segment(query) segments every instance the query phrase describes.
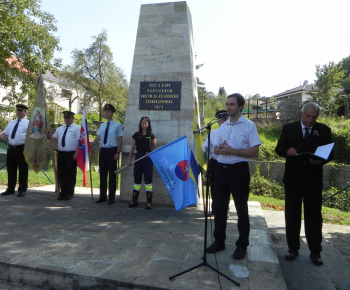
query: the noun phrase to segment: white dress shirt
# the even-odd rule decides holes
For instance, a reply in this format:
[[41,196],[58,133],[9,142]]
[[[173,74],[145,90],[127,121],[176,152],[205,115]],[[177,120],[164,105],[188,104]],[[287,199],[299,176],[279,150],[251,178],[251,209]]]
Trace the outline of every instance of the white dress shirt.
[[62,147],[62,138],[64,133],[67,126],[65,125],[58,127],[52,137],[58,140],[58,150],[67,152],[72,151],[76,151],[79,142],[80,136],[80,131],[81,127],[78,125],[74,123],[72,123],[69,127],[66,134],[65,141],[65,147]]
[[99,141],[100,148],[107,148],[118,147],[118,137],[120,137],[124,136],[122,125],[118,122],[111,120],[110,123],[108,131],[108,136],[106,144],[104,144],[104,137],[107,126],[107,122],[101,124],[97,133],[100,137],[100,143]]
[[29,120],[25,118],[21,118],[16,133],[15,137],[13,140],[11,137],[12,132],[14,128],[18,121],[18,119],[10,121],[9,123],[3,132],[5,134],[8,136],[8,141],[10,145],[16,146],[23,145],[25,142],[26,135],[29,123]]
[[[236,123],[231,123],[230,118],[218,128],[218,135],[214,141],[214,146],[217,146],[225,141],[231,147],[235,149],[249,149],[256,146],[261,145],[261,142],[257,130],[256,126],[253,122],[241,115]],[[218,155],[217,161],[224,164],[232,164],[245,161],[249,162],[251,158],[242,157],[234,155]]]

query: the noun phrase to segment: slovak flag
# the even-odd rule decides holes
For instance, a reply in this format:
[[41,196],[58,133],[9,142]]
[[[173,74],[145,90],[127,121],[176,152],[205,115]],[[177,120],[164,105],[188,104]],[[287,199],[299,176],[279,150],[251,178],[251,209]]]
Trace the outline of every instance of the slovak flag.
[[82,170],[83,174],[83,186],[85,187],[87,184],[87,179],[86,172],[89,171],[89,155],[88,155],[91,151],[89,139],[89,138],[86,115],[86,106],[84,106],[83,109],[83,116],[82,120],[80,137],[79,142],[79,146],[77,160],[77,166]]

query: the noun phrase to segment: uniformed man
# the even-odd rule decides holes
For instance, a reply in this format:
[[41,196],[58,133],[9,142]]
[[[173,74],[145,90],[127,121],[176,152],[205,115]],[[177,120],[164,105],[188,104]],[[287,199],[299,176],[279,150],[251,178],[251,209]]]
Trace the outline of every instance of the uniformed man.
[[109,183],[108,187],[109,191],[108,204],[110,205],[114,204],[116,189],[116,172],[117,166],[116,162],[119,158],[122,146],[122,142],[123,132],[121,124],[113,120],[113,115],[115,112],[114,106],[110,104],[106,104],[104,107],[104,112],[107,122],[101,124],[96,137],[90,146],[92,147],[99,142],[100,146],[99,161],[100,183],[100,194],[99,199],[94,202],[97,203],[107,202],[107,178],[109,174]]
[[74,123],[74,113],[70,111],[63,111],[65,125],[58,127],[53,135],[50,140],[54,142],[58,141],[58,155],[57,159],[58,175],[61,190],[59,194],[58,200],[70,200],[73,196],[76,183],[77,165],[77,153],[79,144],[80,132],[81,127]]
[[19,170],[19,176],[18,180],[19,184],[17,196],[22,197],[25,195],[28,185],[28,165],[25,160],[23,153],[26,134],[28,128],[29,120],[25,118],[28,107],[22,104],[16,104],[16,113],[17,119],[10,121],[6,128],[0,136],[1,139],[4,140],[8,139],[9,144],[7,151],[7,160],[8,186],[5,192],[2,192],[1,195],[9,195],[15,193],[15,188],[17,180],[17,167]]

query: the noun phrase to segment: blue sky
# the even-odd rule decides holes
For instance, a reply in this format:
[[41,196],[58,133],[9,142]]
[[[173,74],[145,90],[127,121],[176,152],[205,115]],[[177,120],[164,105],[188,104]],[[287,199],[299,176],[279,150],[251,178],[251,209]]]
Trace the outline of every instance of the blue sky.
[[[350,27],[349,22],[350,0],[344,0],[236,0],[217,0],[213,1],[187,0],[187,4],[191,12],[194,36],[194,43],[197,64],[204,64],[197,74],[208,90],[216,94],[221,86],[229,93],[239,92],[244,95],[259,93],[263,96],[271,96],[300,85],[305,79],[312,83],[315,79],[315,68],[317,64],[324,65],[331,61],[337,62],[350,55]],[[170,1],[116,0],[101,0],[97,1],[85,0],[42,0],[42,10],[52,13],[57,21],[58,31],[55,35],[59,37],[62,50],[56,57],[62,57],[64,64],[71,64],[71,50],[87,48],[92,42],[91,37],[99,34],[103,29],[107,29],[108,37],[107,43],[113,52],[115,64],[123,70],[128,80],[130,79],[140,8],[142,4],[165,3]]]

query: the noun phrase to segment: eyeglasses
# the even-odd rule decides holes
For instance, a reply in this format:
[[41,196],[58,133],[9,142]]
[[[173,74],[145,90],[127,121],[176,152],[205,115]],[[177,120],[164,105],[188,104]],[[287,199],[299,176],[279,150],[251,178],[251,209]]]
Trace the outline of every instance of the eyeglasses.
[[142,119],[140,120],[147,119],[149,120],[149,117],[145,116],[144,116],[140,118]]

